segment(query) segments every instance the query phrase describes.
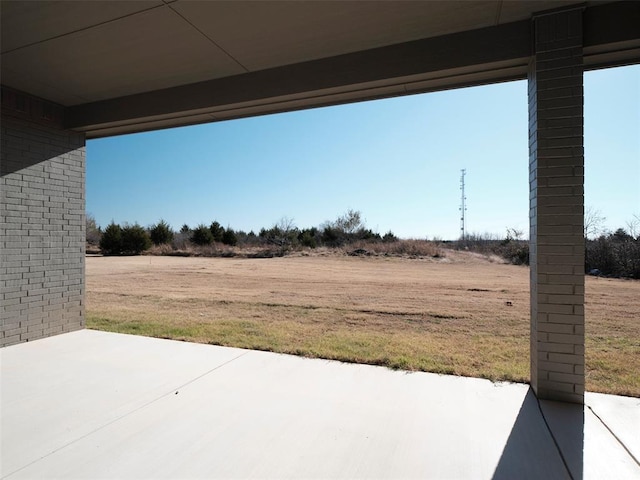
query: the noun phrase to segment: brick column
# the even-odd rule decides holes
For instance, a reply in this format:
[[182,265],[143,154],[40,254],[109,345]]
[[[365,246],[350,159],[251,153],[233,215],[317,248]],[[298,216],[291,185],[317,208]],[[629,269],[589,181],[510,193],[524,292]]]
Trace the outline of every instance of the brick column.
[[582,10],[575,9],[535,16],[533,20],[534,52],[529,69],[530,198],[531,326],[531,384],[538,398],[583,403],[585,386],[584,337],[584,249],[583,226],[584,199],[583,89]]
[[63,112],[61,107],[2,87],[0,187],[0,347],[84,328],[85,180],[85,139],[83,134],[66,130],[61,127]]

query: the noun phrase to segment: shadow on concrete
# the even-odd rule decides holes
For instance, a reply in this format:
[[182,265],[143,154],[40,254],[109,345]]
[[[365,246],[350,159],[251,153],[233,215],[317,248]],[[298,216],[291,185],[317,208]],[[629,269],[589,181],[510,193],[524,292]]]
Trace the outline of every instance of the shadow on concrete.
[[565,462],[574,480],[581,480],[583,477],[584,453],[584,425],[585,421],[584,410],[584,405],[574,404],[570,403],[541,400],[539,403],[545,419],[562,454]]
[[493,480],[520,479],[566,479],[581,480],[583,476],[584,417],[584,409],[582,405],[545,401],[538,401],[533,391],[529,389],[515,422],[493,476]]

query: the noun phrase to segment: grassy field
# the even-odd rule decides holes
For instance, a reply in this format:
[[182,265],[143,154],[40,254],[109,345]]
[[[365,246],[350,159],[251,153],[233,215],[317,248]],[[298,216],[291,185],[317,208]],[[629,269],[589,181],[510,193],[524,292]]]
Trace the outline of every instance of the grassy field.
[[[413,259],[376,257],[304,256],[264,259],[149,257],[87,257],[87,326],[96,329],[381,365],[396,368],[524,382],[528,381],[529,359],[529,273],[526,267],[506,265],[469,252],[447,252],[444,258]],[[587,282],[587,390],[640,397],[640,282],[588,277]]]

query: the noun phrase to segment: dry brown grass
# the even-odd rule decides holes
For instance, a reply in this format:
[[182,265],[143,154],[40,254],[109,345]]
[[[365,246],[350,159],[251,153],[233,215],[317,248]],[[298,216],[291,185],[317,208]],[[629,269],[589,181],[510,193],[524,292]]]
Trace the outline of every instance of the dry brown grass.
[[[529,274],[527,268],[491,262],[476,253],[447,251],[444,258],[333,257],[320,251],[315,255],[267,259],[144,257],[87,258],[87,324],[93,328],[359,362],[501,380],[528,381],[529,360]],[[593,391],[640,396],[640,323],[640,282],[587,278],[587,389]]]
[[443,251],[436,243],[423,240],[411,239],[391,242],[375,242],[361,241],[355,242],[341,249],[346,253],[352,255],[358,251],[364,251],[366,255],[371,255],[398,256],[412,258],[426,258],[430,257],[437,258],[443,256]]

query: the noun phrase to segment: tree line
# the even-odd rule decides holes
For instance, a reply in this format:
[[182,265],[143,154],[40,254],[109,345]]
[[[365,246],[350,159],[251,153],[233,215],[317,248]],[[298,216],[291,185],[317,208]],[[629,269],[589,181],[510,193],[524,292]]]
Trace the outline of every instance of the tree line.
[[585,272],[594,275],[640,279],[640,234],[633,232],[629,232],[622,227],[613,232],[602,234],[595,238],[586,240],[585,251]]
[[166,221],[161,220],[147,229],[136,223],[121,226],[112,221],[103,231],[91,216],[87,215],[87,240],[89,244],[99,245],[101,252],[106,255],[137,255],[155,246],[168,245],[178,249],[188,244],[201,247],[217,244],[229,246],[257,246],[274,247],[283,254],[292,249],[299,247],[317,248],[322,246],[339,247],[363,240],[374,242],[393,242],[399,239],[390,231],[382,235],[367,228],[360,212],[350,209],[335,220],[325,222],[318,227],[298,228],[291,219],[285,218],[268,228],[261,228],[257,234],[253,231],[247,232],[222,226],[217,220],[208,225],[200,224],[194,227],[184,224],[176,233]]
[[625,227],[610,231],[605,228],[606,217],[598,210],[590,206],[585,209],[584,226],[585,248],[585,272],[594,275],[640,279],[640,214],[634,214],[630,220],[626,222]]
[[[174,251],[183,250],[190,246],[203,247],[221,245],[231,247],[263,247],[273,254],[282,255],[297,248],[344,247],[360,242],[387,244],[400,241],[390,230],[384,236],[367,228],[360,212],[350,209],[332,221],[327,221],[317,227],[298,228],[291,219],[285,218],[267,228],[261,228],[258,233],[226,228],[216,221],[208,225],[200,224],[192,228],[185,224],[176,232],[163,219],[146,229],[136,223],[121,226],[112,221],[103,231],[91,216],[87,215],[87,243],[98,246],[104,255],[137,255],[155,246],[167,246]],[[602,226],[605,219],[596,211],[588,208],[585,220],[585,274],[640,279],[640,216],[635,215],[625,228],[619,228],[612,232],[606,231]],[[491,235],[468,235],[465,239],[452,242],[433,241],[446,246],[487,254],[495,254],[514,264],[529,265],[529,241],[521,239],[523,232],[515,229],[507,229],[506,237],[502,238]]]

